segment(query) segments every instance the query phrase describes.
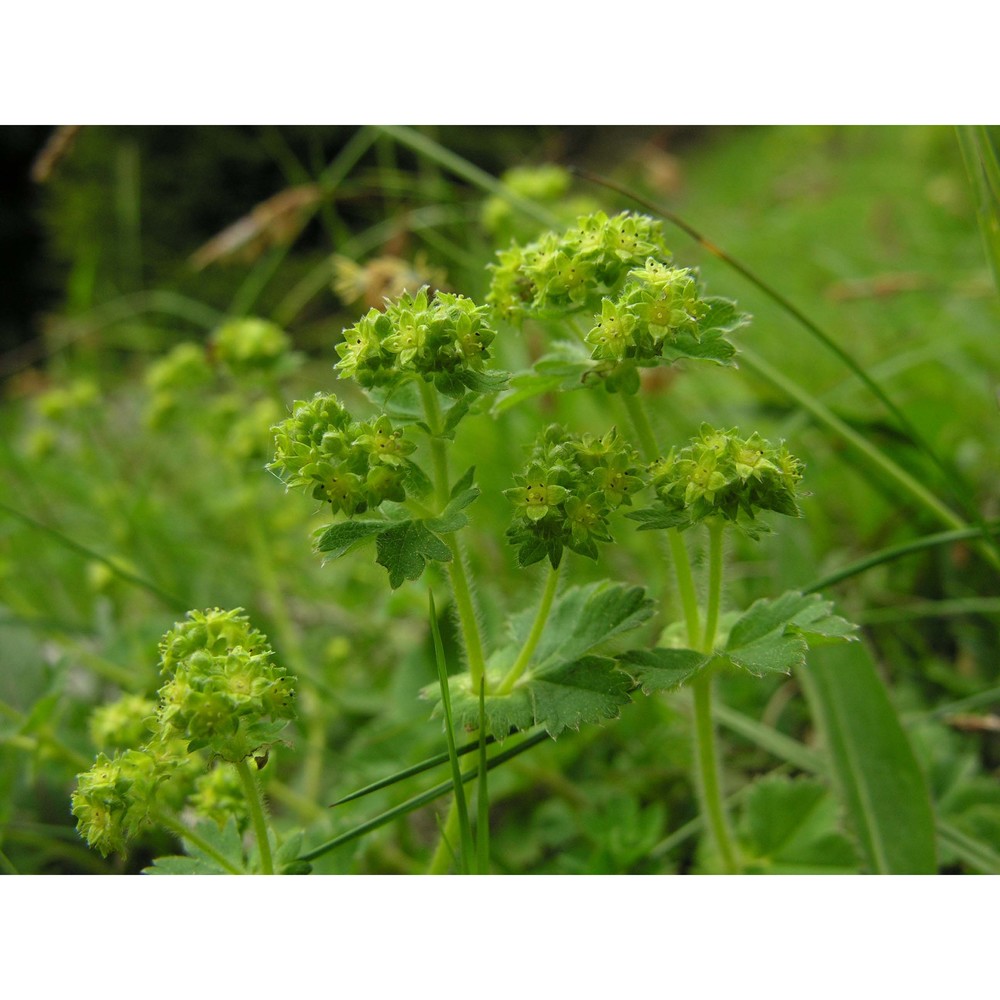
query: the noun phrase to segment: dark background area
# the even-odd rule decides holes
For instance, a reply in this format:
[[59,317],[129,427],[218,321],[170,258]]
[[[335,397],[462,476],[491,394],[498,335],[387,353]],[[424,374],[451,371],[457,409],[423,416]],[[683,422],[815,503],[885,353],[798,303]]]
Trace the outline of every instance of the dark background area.
[[[8,353],[40,336],[45,313],[74,310],[73,287],[93,271],[105,276],[122,251],[122,190],[133,184],[140,238],[134,242],[138,260],[125,269],[136,286],[96,288],[97,301],[141,287],[172,287],[180,283],[191,251],[278,191],[316,177],[358,130],[356,126],[91,126],[80,129],[51,157],[57,127],[41,125],[0,127],[0,263],[5,291],[0,301],[0,352]],[[494,176],[515,163],[552,162],[598,166],[618,161],[624,149],[650,143],[664,149],[688,144],[704,131],[693,127],[624,126],[444,126],[434,130],[438,141]],[[337,205],[349,223],[364,223],[369,207],[361,192]],[[322,242],[322,233],[305,231],[295,246],[298,253]],[[402,152],[395,166],[402,171],[414,169],[414,158]],[[377,149],[368,151],[360,165],[379,166]]]

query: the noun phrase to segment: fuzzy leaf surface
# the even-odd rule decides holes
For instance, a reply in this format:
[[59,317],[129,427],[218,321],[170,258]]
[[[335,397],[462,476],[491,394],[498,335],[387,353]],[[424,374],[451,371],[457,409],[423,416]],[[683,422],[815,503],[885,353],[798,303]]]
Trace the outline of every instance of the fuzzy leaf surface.
[[[541,725],[553,736],[568,728],[575,729],[582,724],[616,718],[622,705],[628,703],[632,680],[610,656],[593,655],[595,651],[642,624],[653,614],[653,604],[642,588],[621,586],[604,581],[570,589],[556,600],[530,666],[508,695],[485,694],[487,733],[501,740],[512,732]],[[511,644],[496,652],[487,667],[488,685],[495,692],[527,638],[534,619],[534,608],[511,618]],[[474,731],[478,727],[479,711],[478,692],[470,691],[466,677],[451,678],[452,711],[457,722]],[[428,696],[434,696],[434,688],[428,688]]]
[[414,580],[419,578],[429,560],[448,562],[453,557],[446,544],[428,529],[423,520],[407,520],[392,526],[377,536],[377,563],[387,568],[391,587],[396,590],[406,579]]
[[339,558],[363,542],[378,535],[388,527],[386,521],[360,520],[349,520],[330,525],[318,532],[316,547],[318,551],[327,554],[329,559]]
[[[555,601],[543,635],[535,651],[533,672],[551,662],[566,662],[580,658],[622,634],[636,628],[651,617],[655,608],[642,587],[628,587],[603,580],[583,586],[570,588]],[[511,621],[512,638],[518,647],[527,639],[535,614],[531,609],[514,616]]]
[[712,660],[711,656],[690,649],[661,647],[647,650],[639,649],[627,651],[618,658],[621,669],[634,678],[646,695],[658,692],[668,692],[676,690],[695,677]]
[[[617,668],[616,661],[608,657],[585,656],[575,660],[556,662],[525,675],[509,695],[486,695],[484,701],[487,734],[501,740],[511,733],[540,725],[555,738],[565,729],[578,729],[583,723],[596,723],[617,718],[623,705],[630,701],[631,679]],[[477,730],[479,722],[479,701],[469,688],[465,677],[451,679],[452,711],[456,722],[470,731]]]
[[805,654],[809,646],[854,640],[857,626],[832,613],[832,603],[815,594],[804,595],[797,591],[789,591],[777,598],[757,600],[736,622],[730,631],[724,650],[718,654],[735,666],[758,676],[776,672],[787,673],[805,663]]
[[743,818],[743,840],[755,858],[749,863],[752,871],[774,874],[856,874],[859,869],[859,860],[853,847],[838,827],[838,803],[823,783],[812,779],[790,779],[773,775],[758,781],[751,789]]

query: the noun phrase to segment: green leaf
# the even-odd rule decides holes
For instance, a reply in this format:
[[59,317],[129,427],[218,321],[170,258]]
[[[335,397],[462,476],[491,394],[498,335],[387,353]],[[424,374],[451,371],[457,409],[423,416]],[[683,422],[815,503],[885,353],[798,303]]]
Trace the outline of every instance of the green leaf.
[[144,875],[217,875],[228,874],[222,867],[215,862],[201,858],[182,856],[167,856],[154,859],[153,864],[141,871]]
[[339,558],[363,542],[374,537],[389,527],[385,521],[363,520],[349,520],[330,525],[317,531],[316,547],[318,551],[329,554],[327,558],[334,559]]
[[618,658],[621,668],[629,674],[647,695],[656,692],[667,692],[676,690],[693,678],[712,660],[711,656],[693,650],[680,648],[656,648],[648,650],[639,649],[627,651]]
[[638,531],[655,530],[663,530],[688,524],[689,514],[682,509],[671,509],[661,503],[639,510],[625,512],[625,516],[639,524]]
[[525,401],[547,393],[568,391],[585,388],[587,384],[587,377],[598,367],[598,363],[592,360],[581,344],[572,342],[561,342],[556,344],[553,351],[539,359],[530,370],[512,375],[509,380],[510,390],[495,401],[493,408],[493,414],[499,414]]
[[196,825],[193,832],[201,843],[205,844],[211,850],[206,850],[187,837],[182,838],[189,853],[189,857],[171,856],[155,859],[152,867],[143,871],[148,874],[229,874],[219,858],[227,860],[233,869],[243,871],[246,865],[241,839],[235,819],[231,816],[222,830],[213,821],[204,821]]
[[578,660],[563,664],[530,677],[527,685],[533,702],[535,724],[541,724],[553,737],[566,728],[577,729],[583,723],[595,723],[619,717],[621,707],[630,702],[631,679],[616,669],[615,661],[607,657],[586,656]]
[[786,673],[804,664],[806,650],[811,645],[854,640],[857,627],[831,612],[832,603],[824,600],[817,594],[804,595],[796,591],[789,591],[777,598],[757,600],[732,626],[722,656],[735,666],[758,676],[774,672]]
[[798,672],[813,715],[819,725],[834,765],[834,776],[869,871],[882,874],[928,874],[937,872],[934,815],[927,783],[867,650],[861,643],[821,649],[811,655],[809,666]]
[[857,873],[859,865],[858,857],[850,842],[839,830],[837,821],[838,805],[824,784],[812,779],[790,780],[779,775],[759,780],[750,790],[743,819],[742,830],[744,843],[754,858],[746,865],[750,871],[775,874],[844,874]]
[[481,394],[496,393],[505,388],[510,380],[510,373],[498,370],[488,371],[479,371],[472,369],[461,370],[457,377],[458,381],[468,389]]
[[[627,587],[607,581],[599,581],[585,586],[569,588],[555,601],[543,635],[535,651],[533,672],[549,663],[569,662],[580,658],[623,633],[636,628],[652,616],[653,604],[642,587]],[[512,639],[519,648],[528,638],[534,618],[534,609],[529,609],[511,618]]]
[[406,579],[414,580],[420,577],[428,560],[447,562],[453,558],[447,545],[427,528],[425,522],[418,520],[407,520],[392,526],[377,536],[377,563],[387,568],[391,587],[396,590]]
[[[554,737],[565,729],[618,717],[621,706],[627,703],[633,682],[611,657],[592,654],[649,619],[654,606],[642,588],[624,586],[604,581],[569,589],[555,601],[529,668],[508,695],[493,694],[528,638],[534,619],[534,608],[519,614],[511,619],[512,643],[493,655],[487,665],[487,689],[484,700],[487,734],[501,740],[510,734],[540,724]],[[452,708],[456,722],[474,731],[479,725],[479,692],[470,690],[467,676],[451,678]],[[424,693],[433,698],[432,687]]]
[[468,518],[462,511],[481,495],[481,491],[476,487],[471,485],[474,472],[474,468],[470,468],[464,476],[456,483],[451,492],[451,498],[441,514],[425,522],[426,526],[432,531],[439,534],[453,532],[460,529],[468,523]]
[[[540,725],[555,738],[565,729],[578,729],[582,723],[594,723],[617,718],[623,705],[630,701],[631,679],[617,668],[616,661],[608,657],[586,656],[572,661],[551,662],[548,666],[526,674],[509,695],[485,695],[483,701],[488,736],[501,740],[512,733]],[[452,711],[456,723],[470,730],[478,729],[480,714],[479,694],[471,691],[467,676],[451,677]],[[499,682],[503,672],[487,669],[490,681]]]

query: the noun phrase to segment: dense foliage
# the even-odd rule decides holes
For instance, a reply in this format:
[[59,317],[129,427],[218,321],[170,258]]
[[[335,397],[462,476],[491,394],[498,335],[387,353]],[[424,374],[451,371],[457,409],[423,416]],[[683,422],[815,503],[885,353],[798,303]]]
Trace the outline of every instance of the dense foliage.
[[[156,245],[168,229],[146,236],[134,176],[99,187],[73,170],[139,154],[133,135],[85,129],[51,186],[50,225],[69,262],[65,308],[47,327],[43,360],[7,380],[0,459],[0,633],[6,665],[0,685],[0,861],[8,872],[979,873],[1000,871],[1000,744],[996,743],[997,651],[996,437],[984,434],[995,366],[996,294],[976,223],[983,171],[995,170],[987,132],[938,129],[766,129],[708,133],[673,156],[650,139],[620,153],[614,174],[636,198],[530,161],[518,140],[498,182],[423,131],[389,128],[323,136],[330,155],[202,247],[185,246],[198,270],[121,268],[122,254]],[[78,241],[80,215],[127,203],[136,196],[106,260]]]

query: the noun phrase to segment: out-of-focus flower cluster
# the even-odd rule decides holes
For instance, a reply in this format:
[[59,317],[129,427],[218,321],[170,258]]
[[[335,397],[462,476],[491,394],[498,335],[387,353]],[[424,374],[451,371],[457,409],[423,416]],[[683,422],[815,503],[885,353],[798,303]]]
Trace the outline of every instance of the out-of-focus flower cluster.
[[671,255],[664,243],[660,223],[641,215],[623,213],[609,218],[604,212],[598,212],[580,219],[576,226],[562,233],[548,232],[532,243],[499,251],[497,263],[491,265],[492,279],[487,302],[506,318],[518,321],[528,317],[560,317],[580,311],[600,312],[602,299],[616,296],[628,272],[644,265],[647,260],[670,261]]
[[161,808],[176,810],[186,803],[221,824],[232,814],[245,823],[245,802],[239,801],[236,771],[222,767],[208,773],[197,751],[204,748],[213,756],[235,763],[269,748],[294,714],[295,678],[273,661],[271,648],[264,634],[253,628],[241,609],[193,611],[162,638],[160,645],[161,668],[165,681],[155,701],[130,694],[94,713],[91,730],[96,742],[114,753],[100,752],[92,768],[78,776],[71,807],[81,836],[104,855],[123,848]]

